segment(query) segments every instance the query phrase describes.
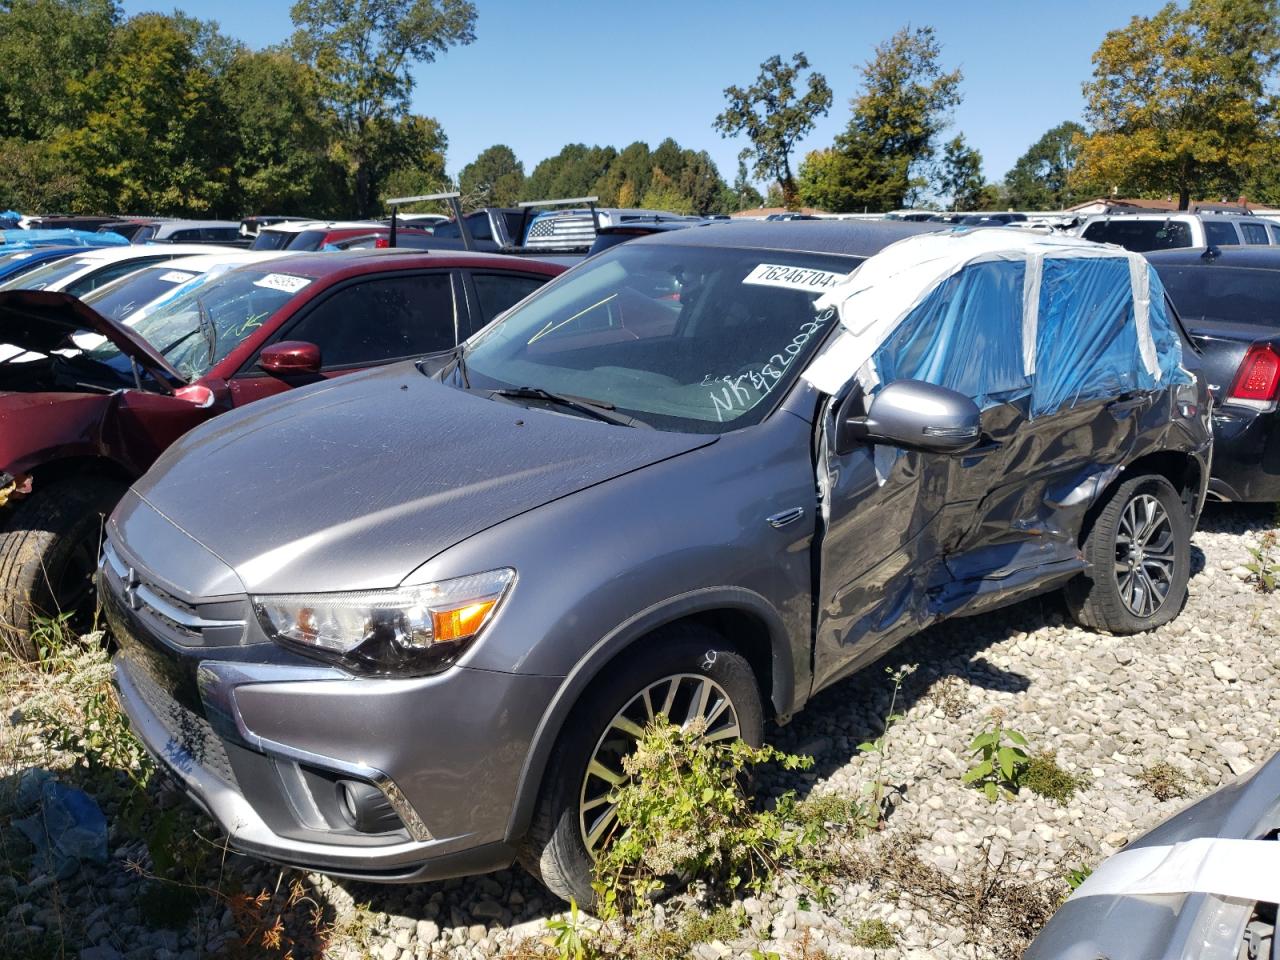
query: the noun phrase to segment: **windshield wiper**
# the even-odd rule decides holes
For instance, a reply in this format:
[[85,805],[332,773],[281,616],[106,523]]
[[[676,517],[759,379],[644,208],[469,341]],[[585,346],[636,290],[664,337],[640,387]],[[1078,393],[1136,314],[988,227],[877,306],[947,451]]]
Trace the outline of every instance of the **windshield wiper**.
[[617,425],[648,428],[652,426],[635,418],[614,412],[617,408],[608,403],[570,395],[554,393],[538,387],[521,386],[512,388],[497,389],[490,391],[490,396],[498,396],[514,399],[529,399],[540,400],[577,411],[598,420]]
[[212,364],[216,354],[217,335],[216,328],[213,323],[204,304],[197,297],[196,301],[200,330],[205,336],[208,347],[208,354],[207,363]]

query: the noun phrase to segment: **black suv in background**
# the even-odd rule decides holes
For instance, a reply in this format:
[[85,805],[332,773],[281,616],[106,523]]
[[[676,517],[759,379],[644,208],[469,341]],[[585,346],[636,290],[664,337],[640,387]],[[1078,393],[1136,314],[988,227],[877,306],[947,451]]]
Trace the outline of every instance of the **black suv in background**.
[[1148,255],[1202,356],[1200,360],[1214,396],[1213,426],[1215,438],[1210,494],[1219,500],[1280,502],[1280,342],[1280,247],[1225,247],[1212,250],[1194,249],[1153,252]]

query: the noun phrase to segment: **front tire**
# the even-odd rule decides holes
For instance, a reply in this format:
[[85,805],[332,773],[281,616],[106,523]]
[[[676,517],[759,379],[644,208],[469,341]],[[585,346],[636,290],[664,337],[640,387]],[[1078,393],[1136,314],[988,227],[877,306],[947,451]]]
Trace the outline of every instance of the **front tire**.
[[739,738],[757,748],[763,741],[763,709],[756,679],[749,663],[716,632],[696,624],[679,624],[660,630],[605,668],[568,718],[545,771],[533,821],[521,853],[521,863],[557,896],[588,908],[595,901],[591,883],[595,851],[603,848],[616,824],[607,797],[612,785],[623,781],[620,758],[633,750],[638,732],[656,713],[665,713],[673,723],[684,723],[697,716],[707,721],[707,739],[728,741]]
[[1107,499],[1086,539],[1083,551],[1091,569],[1066,585],[1065,594],[1068,607],[1076,622],[1085,627],[1123,636],[1151,630],[1172,620],[1180,611],[1186,599],[1190,567],[1191,520],[1179,495],[1167,479],[1156,474],[1132,478],[1118,487]]
[[35,490],[0,516],[0,626],[0,646],[22,660],[36,660],[39,655],[31,633],[38,617],[51,617],[63,612],[72,611],[71,626],[78,631],[91,629],[95,605],[94,576],[105,515],[111,511],[126,489],[125,484],[105,478],[80,476],[54,481]]

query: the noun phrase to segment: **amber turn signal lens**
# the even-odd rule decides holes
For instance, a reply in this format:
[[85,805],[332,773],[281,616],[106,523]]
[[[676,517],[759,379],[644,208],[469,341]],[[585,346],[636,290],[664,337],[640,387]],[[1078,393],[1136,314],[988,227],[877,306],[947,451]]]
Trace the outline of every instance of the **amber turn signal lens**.
[[478,632],[497,602],[497,597],[453,609],[431,611],[432,621],[433,640],[437,642],[465,639]]

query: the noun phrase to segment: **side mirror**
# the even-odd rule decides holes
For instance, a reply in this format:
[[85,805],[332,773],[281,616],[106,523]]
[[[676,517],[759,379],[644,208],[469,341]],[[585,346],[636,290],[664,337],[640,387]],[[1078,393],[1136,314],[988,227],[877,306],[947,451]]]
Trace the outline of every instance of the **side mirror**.
[[885,385],[873,399],[866,416],[848,417],[839,424],[836,448],[843,453],[860,441],[884,443],[907,448],[942,453],[961,452],[974,446],[981,436],[981,413],[974,400],[953,390],[916,380],[901,380]]
[[319,373],[321,365],[321,353],[319,347],[314,343],[299,341],[280,341],[264,348],[261,352],[257,364],[259,368],[269,373],[282,376]]

